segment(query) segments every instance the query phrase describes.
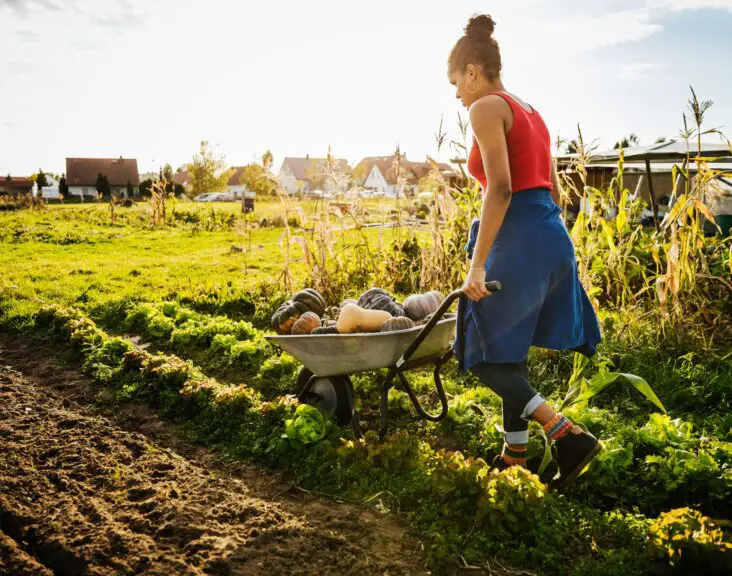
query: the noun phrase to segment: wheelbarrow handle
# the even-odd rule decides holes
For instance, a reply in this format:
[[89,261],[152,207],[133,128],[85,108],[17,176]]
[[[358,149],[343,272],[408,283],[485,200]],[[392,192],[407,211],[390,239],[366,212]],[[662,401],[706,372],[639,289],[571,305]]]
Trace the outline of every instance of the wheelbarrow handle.
[[[433,328],[442,318],[445,313],[451,306],[454,301],[465,293],[461,288],[450,293],[435,312],[427,323],[417,335],[415,339],[405,351],[396,363],[396,368],[399,368],[408,361]],[[500,281],[489,281],[485,283],[486,289],[490,292],[500,291],[502,288]]]

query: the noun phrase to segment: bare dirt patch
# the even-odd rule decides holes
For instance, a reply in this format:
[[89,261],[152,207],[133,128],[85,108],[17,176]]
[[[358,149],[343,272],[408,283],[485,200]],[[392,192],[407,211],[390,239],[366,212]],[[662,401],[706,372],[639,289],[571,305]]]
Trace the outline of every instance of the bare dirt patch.
[[328,499],[301,491],[282,474],[244,463],[223,461],[213,452],[187,442],[178,429],[144,406],[126,406],[109,414],[98,401],[105,389],[53,358],[53,350],[23,338],[0,333],[0,574],[164,574],[347,574],[372,575],[426,574],[419,543],[396,517],[379,515],[373,508]]

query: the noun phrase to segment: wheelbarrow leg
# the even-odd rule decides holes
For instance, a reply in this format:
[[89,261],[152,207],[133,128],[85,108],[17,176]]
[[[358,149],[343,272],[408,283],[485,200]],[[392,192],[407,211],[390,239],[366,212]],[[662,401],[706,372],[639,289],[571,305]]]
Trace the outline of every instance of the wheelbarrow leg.
[[347,380],[347,390],[351,400],[352,412],[352,418],[350,424],[357,439],[361,439],[363,436],[360,428],[360,424],[358,412],[355,407],[356,399],[355,390],[351,381],[349,377]]
[[386,436],[388,428],[388,393],[396,371],[393,369],[389,369],[381,385],[380,412],[380,424],[379,437],[382,441]]
[[354,414],[351,424],[354,434],[357,439],[362,439],[363,435],[360,428],[360,424],[358,414],[356,411]]
[[433,375],[436,389],[441,406],[441,411],[437,414],[430,414],[425,411],[404,373],[400,371],[397,375],[403,387],[419,416],[424,419],[435,422],[442,420],[447,416],[449,407],[445,391],[441,381],[440,372],[442,367],[453,355],[452,350],[435,361]]

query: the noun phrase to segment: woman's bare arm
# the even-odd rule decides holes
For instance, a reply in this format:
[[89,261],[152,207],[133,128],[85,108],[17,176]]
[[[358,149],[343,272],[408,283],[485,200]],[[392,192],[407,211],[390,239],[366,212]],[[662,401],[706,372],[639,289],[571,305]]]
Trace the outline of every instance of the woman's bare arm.
[[485,278],[484,266],[498,232],[501,226],[512,197],[510,170],[506,139],[506,127],[512,120],[510,107],[499,96],[488,96],[477,101],[470,107],[470,119],[472,128],[479,147],[487,179],[487,184],[482,204],[480,223],[469,274],[464,289],[467,296],[475,301],[489,294],[484,288]]

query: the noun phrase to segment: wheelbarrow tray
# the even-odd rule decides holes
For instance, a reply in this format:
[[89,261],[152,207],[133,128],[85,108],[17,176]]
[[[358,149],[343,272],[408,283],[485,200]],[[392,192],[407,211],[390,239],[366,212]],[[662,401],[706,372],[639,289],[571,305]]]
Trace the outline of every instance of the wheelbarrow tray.
[[[393,367],[424,326],[417,326],[406,330],[377,333],[295,335],[266,336],[266,338],[293,356],[316,376],[321,377],[344,375]],[[451,348],[456,328],[456,315],[447,313],[432,329],[411,357],[413,361],[443,355]]]

